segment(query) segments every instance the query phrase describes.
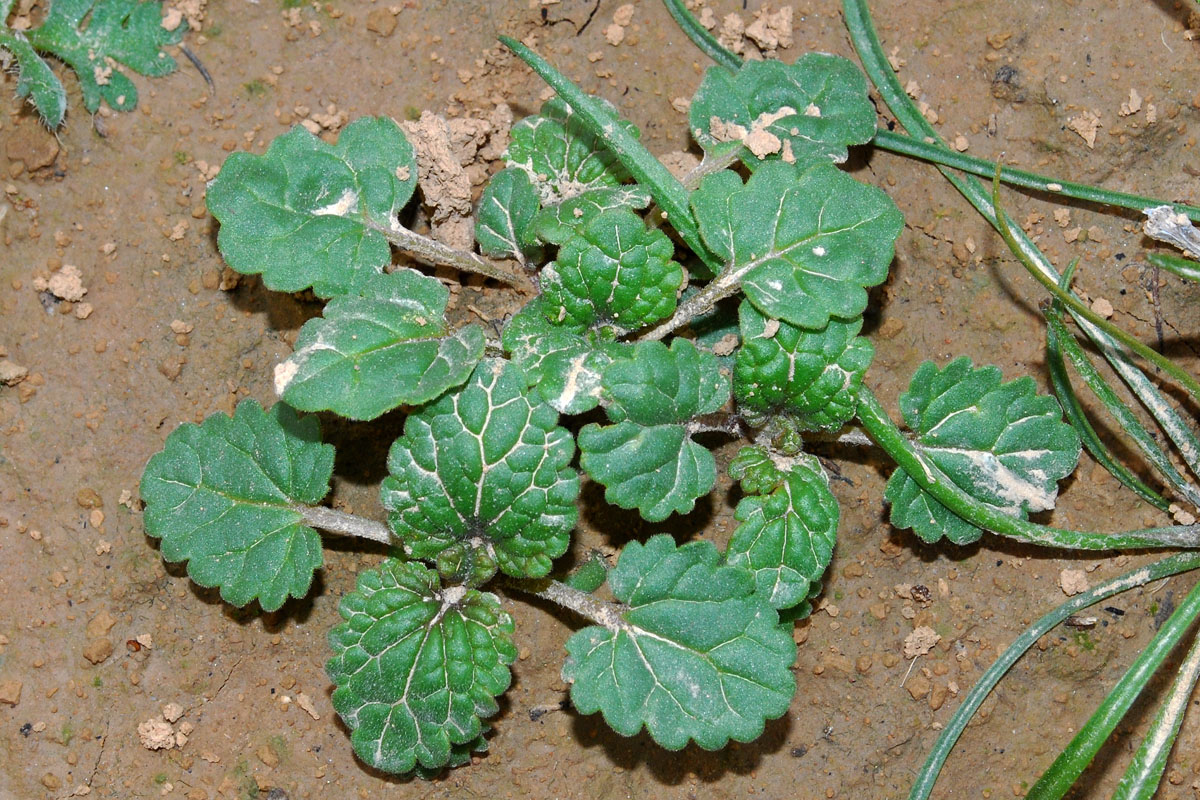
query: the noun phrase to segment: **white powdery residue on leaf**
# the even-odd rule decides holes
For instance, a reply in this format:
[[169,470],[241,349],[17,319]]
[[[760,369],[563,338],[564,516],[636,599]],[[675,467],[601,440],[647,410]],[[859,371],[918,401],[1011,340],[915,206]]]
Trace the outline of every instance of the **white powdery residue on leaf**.
[[277,396],[282,396],[291,382],[295,377],[299,370],[299,363],[294,360],[295,356],[275,366],[273,375],[274,381],[274,386]]
[[[928,453],[943,453],[966,460],[966,467],[970,472],[974,484],[992,493],[1007,505],[1001,509],[1007,513],[1016,514],[1023,509],[1032,513],[1053,509],[1056,503],[1057,487],[1047,492],[1031,480],[1045,475],[1032,469],[1028,479],[1010,468],[992,452],[952,448],[922,447]],[[1049,451],[1041,450],[1029,450],[1018,452],[1005,453],[1005,458],[1020,458],[1030,460],[1046,456]]]
[[314,209],[311,213],[315,216],[335,216],[344,217],[358,212],[358,196],[354,190],[348,188],[343,193],[336,201],[325,206]]

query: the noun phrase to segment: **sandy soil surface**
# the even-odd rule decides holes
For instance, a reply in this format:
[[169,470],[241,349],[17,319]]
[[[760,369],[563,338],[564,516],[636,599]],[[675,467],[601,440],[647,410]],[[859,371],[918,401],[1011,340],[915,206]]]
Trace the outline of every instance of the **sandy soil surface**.
[[[667,754],[644,736],[625,739],[577,712],[528,713],[563,699],[562,644],[578,621],[551,608],[506,596],[522,653],[484,757],[431,783],[400,781],[357,763],[329,699],[325,637],[340,597],[382,553],[333,539],[312,595],[273,614],[229,608],[161,558],[138,513],[137,485],[145,462],[177,424],[230,409],[243,396],[273,403],[270,375],[317,304],[264,290],[256,279],[225,289],[204,185],[231,150],[263,151],[271,139],[302,120],[331,137],[348,120],[366,113],[413,119],[423,111],[486,117],[503,101],[521,117],[548,95],[535,76],[495,45],[501,32],[526,40],[589,90],[614,101],[658,154],[688,146],[683,108],[707,64],[654,1],[640,0],[619,38],[612,30],[617,1],[338,0],[284,8],[275,1],[210,0],[201,31],[184,39],[213,77],[213,92],[190,63],[163,80],[136,79],[142,96],[136,113],[86,115],[73,82],[68,124],[54,137],[14,98],[15,76],[0,80],[0,356],[29,369],[28,377],[0,395],[0,798],[188,798],[468,797],[559,798],[902,798],[943,723],[981,672],[1026,625],[1065,598],[1058,582],[1063,569],[1082,570],[1093,585],[1146,558],[1047,553],[991,537],[972,547],[928,546],[887,526],[881,491],[890,467],[863,451],[823,452],[841,473],[833,485],[843,508],[839,542],[819,611],[796,632],[798,693],[790,711],[753,744]],[[901,78],[947,136],[971,153],[1078,180],[1197,203],[1200,45],[1188,38],[1187,4],[1136,0],[1003,3],[879,0],[871,9]],[[874,295],[866,326],[878,350],[869,378],[890,409],[919,362],[963,355],[1045,383],[1039,291],[987,226],[931,167],[868,149],[850,164],[857,177],[886,188],[907,218],[890,281]],[[948,763],[935,797],[1019,797],[1096,705],[1195,579],[1183,576],[1111,600],[1091,630],[1056,629],[1022,660],[988,702]],[[1148,271],[1137,217],[1007,191],[1010,208],[1059,265],[1081,256],[1077,288],[1111,302],[1120,325],[1164,348],[1196,372],[1198,289]],[[335,500],[365,515],[382,516],[375,489],[401,418],[325,428],[339,450]],[[1105,531],[1167,523],[1086,458],[1048,522]],[[787,61],[812,48],[852,56],[836,2],[793,4],[795,43],[777,54]],[[1086,776],[1079,797],[1108,796],[1155,705],[1138,707]],[[724,542],[733,528],[730,481],[723,477],[710,501],[658,528]],[[1200,794],[1200,719],[1188,719],[1170,765],[1164,798]],[[611,544],[639,524],[633,516],[600,512],[592,486],[580,546]],[[137,728],[169,707],[182,747],[147,750]],[[71,265],[87,291],[77,302],[55,301],[34,286]],[[461,302],[499,316],[520,298],[466,282]],[[902,642],[919,625],[942,636],[932,651],[912,662],[902,654]],[[734,11],[750,22],[763,4],[711,0],[717,20]]]

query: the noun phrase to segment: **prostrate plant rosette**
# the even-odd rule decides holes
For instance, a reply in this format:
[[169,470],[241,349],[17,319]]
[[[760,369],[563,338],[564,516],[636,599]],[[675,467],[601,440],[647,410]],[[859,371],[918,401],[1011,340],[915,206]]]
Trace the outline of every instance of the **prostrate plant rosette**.
[[52,0],[41,26],[24,31],[6,27],[16,0],[0,0],[0,57],[7,66],[9,53],[16,60],[18,96],[29,100],[48,128],[55,129],[63,123],[66,111],[66,90],[43,56],[53,56],[67,64],[78,78],[86,111],[95,114],[103,101],[117,111],[132,111],[137,105],[138,93],[134,83],[119,69],[122,65],[146,76],[157,77],[173,72],[177,62],[163,51],[166,46],[178,43],[188,28],[183,21],[171,31],[163,27],[162,4],[153,0]]
[[[217,243],[230,266],[284,292],[312,288],[328,305],[299,332],[295,352],[274,370],[279,402],[269,412],[247,399],[233,414],[178,428],[148,465],[141,486],[147,531],[202,585],[218,585],[227,601],[273,609],[306,592],[321,561],[315,527],[392,543],[394,555],[364,574],[339,605],[344,621],[330,633],[333,700],[361,760],[379,769],[428,775],[479,752],[515,654],[513,620],[485,586],[492,582],[554,601],[593,623],[570,637],[563,672],[575,706],[630,736],[644,729],[667,749],[752,740],[787,710],[795,688],[790,623],[809,614],[835,546],[840,511],[821,463],[803,451],[805,432],[835,432],[859,413],[873,347],[859,335],[869,288],[884,282],[903,220],[887,195],[838,169],[848,147],[868,140],[874,115],[860,74],[842,58],[809,55],[793,65],[751,63],[738,72],[712,67],[691,106],[699,144],[745,170],[712,168],[691,192],[638,143],[637,130],[609,104],[586,95],[528,49],[504,40],[561,94],[513,129],[511,146],[480,200],[475,233],[482,253],[538,272],[541,288],[490,343],[477,325],[454,326],[446,317],[448,290],[431,276],[392,265],[393,245],[418,258],[440,251],[400,225],[398,214],[415,192],[415,156],[398,125],[386,118],[357,119],[330,146],[298,127],[275,140],[264,155],[233,154],[209,189],[208,205],[222,225]],[[1001,384],[996,370],[922,366],[903,402],[921,454],[990,506],[1016,515],[1046,507],[1079,452],[1052,399],[1034,396],[1027,379]],[[654,523],[691,510],[717,483],[713,446],[732,438],[750,439],[728,467],[745,492],[734,513],[739,524],[725,547],[656,535],[626,545],[612,566],[593,558],[564,583],[551,578],[578,519],[580,471],[604,487],[605,499]],[[386,524],[322,508],[333,460],[314,417],[299,418],[293,408],[368,420],[397,408],[407,413],[403,433],[392,445],[380,493]],[[889,487],[894,523],[965,542],[979,530],[929,500],[898,471]],[[749,145],[755,130],[781,143],[760,153]],[[672,243],[670,227],[692,252]],[[589,413],[587,425],[563,418]]]

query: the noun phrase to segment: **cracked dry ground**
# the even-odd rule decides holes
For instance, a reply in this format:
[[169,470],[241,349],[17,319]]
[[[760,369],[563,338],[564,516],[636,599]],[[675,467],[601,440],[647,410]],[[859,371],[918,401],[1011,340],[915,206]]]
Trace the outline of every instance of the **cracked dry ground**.
[[[528,40],[582,85],[618,104],[657,154],[687,147],[684,104],[708,63],[675,29],[657,3],[641,0],[617,36],[614,0],[545,3],[409,0],[394,7],[349,0],[295,7],[212,1],[201,33],[185,40],[215,79],[213,94],[190,64],[163,80],[137,80],[143,98],[137,113],[88,119],[73,96],[68,124],[55,140],[14,100],[15,78],[3,76],[0,108],[0,357],[29,369],[24,382],[0,389],[0,798],[115,797],[333,797],[900,797],[961,695],[1028,622],[1062,600],[1060,572],[1079,569],[1093,585],[1141,560],[1048,554],[989,537],[971,548],[927,547],[885,524],[881,492],[888,468],[864,452],[826,453],[842,473],[834,485],[843,509],[838,552],[825,584],[824,607],[799,629],[798,694],[789,713],[756,742],[715,752],[664,753],[643,737],[626,740],[572,711],[528,714],[562,699],[561,648],[575,620],[510,597],[521,654],[485,757],[432,783],[398,781],[356,763],[328,699],[325,635],[356,572],[382,556],[333,540],[312,595],[273,614],[228,608],[160,557],[135,508],[141,467],[176,424],[228,409],[243,395],[271,403],[270,373],[316,305],[267,292],[253,279],[224,291],[213,223],[204,206],[205,182],[230,150],[263,151],[271,138],[303,120],[328,134],[358,114],[416,117],[420,110],[485,117],[503,100],[520,116],[533,112],[546,94],[537,80],[494,46],[497,32]],[[1186,7],[1145,1],[993,4],[882,0],[871,4],[886,49],[945,137],[975,154],[1109,187],[1196,202],[1199,46],[1185,37]],[[964,354],[1045,383],[1038,292],[984,224],[933,170],[885,153],[864,151],[848,166],[892,194],[907,219],[890,281],[874,294],[866,326],[878,349],[870,378],[890,408],[918,362]],[[936,797],[1018,797],[1152,635],[1157,616],[1191,587],[1185,576],[1117,598],[1087,635],[1055,631],[1017,665],[950,759]],[[1147,271],[1136,218],[1009,192],[1010,208],[1060,266],[1080,255],[1079,289],[1112,303],[1116,320],[1197,371],[1197,289]],[[1104,531],[1163,523],[1086,458],[1049,522]],[[384,450],[401,420],[371,426],[327,425],[338,450],[337,501],[376,517]],[[779,52],[789,62],[809,49],[852,55],[835,2],[794,3],[794,45]],[[659,528],[725,542],[733,528],[729,480],[723,479],[708,504]],[[1152,706],[1146,705],[1088,773],[1081,797],[1107,796]],[[1186,722],[1163,796],[1190,797],[1200,778],[1200,720]],[[611,544],[638,523],[627,515],[601,514],[593,486],[580,537],[582,545]],[[87,294],[77,303],[46,301],[34,283],[76,265]],[[466,282],[458,306],[498,317],[516,301]],[[902,643],[920,625],[942,635],[929,653],[909,662]],[[714,15],[752,15],[762,4],[713,0]],[[170,748],[143,747],[152,720]],[[1143,110],[1122,116],[1135,90]]]

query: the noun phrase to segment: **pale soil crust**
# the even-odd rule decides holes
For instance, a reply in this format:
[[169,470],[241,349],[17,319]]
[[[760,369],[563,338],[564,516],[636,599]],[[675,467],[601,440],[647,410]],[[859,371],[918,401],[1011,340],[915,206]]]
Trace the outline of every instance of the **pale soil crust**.
[[[204,206],[205,181],[232,149],[256,151],[300,120],[328,134],[363,113],[415,119],[422,110],[488,119],[502,100],[521,118],[547,95],[537,79],[494,45],[497,33],[524,38],[582,85],[618,104],[657,154],[687,147],[683,106],[708,64],[653,1],[639,0],[628,17],[617,2],[358,2],[296,7],[211,0],[202,33],[184,40],[213,76],[214,94],[189,62],[167,79],[137,81],[143,97],[136,113],[88,118],[74,93],[66,126],[55,141],[14,99],[15,77],[0,86],[0,357],[29,372],[0,394],[0,798],[61,798],[87,786],[91,797],[254,798],[280,788],[291,798],[363,797],[664,798],[902,798],[944,722],[985,667],[1028,623],[1064,599],[1059,574],[1072,568],[1093,585],[1145,559],[1047,553],[989,537],[974,547],[928,546],[887,526],[881,491],[890,467],[863,451],[821,451],[841,473],[833,485],[844,512],[820,610],[798,630],[797,695],[789,713],[755,742],[714,752],[665,753],[644,736],[626,740],[570,709],[530,719],[529,710],[562,700],[562,644],[579,621],[548,607],[505,595],[522,651],[484,758],[431,783],[397,781],[357,763],[329,700],[325,638],[339,598],[382,552],[333,539],[311,596],[270,615],[230,608],[161,559],[135,508],[141,468],[176,425],[230,409],[242,395],[272,403],[271,373],[317,304],[265,291],[256,279],[224,291],[213,223]],[[1199,46],[1185,37],[1187,8],[1166,2],[976,3],[882,0],[871,4],[886,50],[945,136],[973,153],[1069,178],[1196,203]],[[887,189],[906,216],[891,280],[874,294],[866,325],[878,351],[868,378],[890,410],[919,362],[963,355],[1045,383],[1040,292],[983,222],[933,169],[883,152],[862,152],[849,165],[857,177]],[[1020,797],[1193,583],[1185,576],[1112,599],[1086,634],[1058,628],[1013,669],[951,758],[935,797]],[[1116,321],[1153,343],[1159,318],[1167,351],[1196,371],[1198,289],[1169,278],[1154,292],[1136,216],[1074,205],[1065,217],[1043,198],[1008,191],[1005,201],[1059,265],[1081,256],[1077,288],[1113,304]],[[339,453],[335,494],[339,505],[376,518],[385,449],[403,422],[394,414],[373,425],[326,424]],[[662,530],[724,542],[734,527],[732,483],[726,477],[693,514],[656,527],[602,508],[591,486],[577,546],[611,548],[632,535]],[[1049,522],[1104,531],[1165,523],[1086,458]],[[812,49],[852,55],[836,3],[797,6],[786,61]],[[1200,777],[1200,720],[1190,719],[1171,760],[1165,797],[1191,797]],[[1106,747],[1078,797],[1108,797],[1136,739],[1129,734]],[[500,318],[522,300],[465,280],[454,314]],[[34,281],[69,276],[73,265],[87,294],[56,304]],[[942,637],[915,665],[903,654],[904,640],[924,625]],[[718,21],[735,10],[750,24],[760,3],[710,2]],[[181,747],[147,750],[137,730],[171,704],[166,719],[142,732]],[[1139,706],[1124,733],[1137,733],[1154,709]],[[1133,89],[1142,109],[1123,116]]]

